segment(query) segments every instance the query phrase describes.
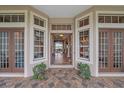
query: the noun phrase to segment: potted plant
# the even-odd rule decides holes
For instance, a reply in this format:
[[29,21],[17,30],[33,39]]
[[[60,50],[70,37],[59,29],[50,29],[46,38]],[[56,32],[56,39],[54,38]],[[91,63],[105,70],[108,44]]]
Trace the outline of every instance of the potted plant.
[[88,64],[86,64],[78,63],[79,73],[80,76],[85,79],[90,79],[91,77],[90,69]]
[[42,80],[46,78],[45,74],[46,70],[46,64],[42,63],[40,64],[39,64],[35,66],[34,65],[33,72],[33,79],[35,79]]

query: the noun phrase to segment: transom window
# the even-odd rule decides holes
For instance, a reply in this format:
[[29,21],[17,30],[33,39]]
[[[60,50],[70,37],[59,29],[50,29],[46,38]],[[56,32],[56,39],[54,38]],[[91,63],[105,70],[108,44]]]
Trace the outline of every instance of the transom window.
[[80,46],[79,44],[80,49],[79,47],[80,51],[79,54],[80,52],[80,58],[89,59],[89,30],[83,30],[85,31],[80,31],[79,34],[79,40]]
[[79,21],[79,27],[83,27],[84,26],[89,25],[89,16],[84,18],[80,20]]
[[35,16],[34,17],[34,24],[42,27],[45,27],[45,20],[39,17]]
[[45,57],[44,56],[44,31],[36,30],[35,28],[34,33],[34,59],[41,58]]
[[23,12],[22,14],[0,14],[0,23],[7,22],[24,22],[25,20]]
[[98,22],[101,23],[124,23],[124,15],[99,15],[98,18]]
[[52,30],[72,30],[72,26],[70,25],[52,25]]

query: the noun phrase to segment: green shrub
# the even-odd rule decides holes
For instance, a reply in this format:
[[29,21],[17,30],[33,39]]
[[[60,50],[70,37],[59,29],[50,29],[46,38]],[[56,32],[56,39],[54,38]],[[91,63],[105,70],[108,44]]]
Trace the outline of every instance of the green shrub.
[[40,64],[39,64],[35,66],[34,65],[33,72],[33,79],[36,79],[41,80],[45,79],[45,74],[46,68],[46,64],[42,63]]
[[91,77],[90,69],[88,64],[84,64],[80,63],[78,65],[80,76],[85,79],[90,79]]

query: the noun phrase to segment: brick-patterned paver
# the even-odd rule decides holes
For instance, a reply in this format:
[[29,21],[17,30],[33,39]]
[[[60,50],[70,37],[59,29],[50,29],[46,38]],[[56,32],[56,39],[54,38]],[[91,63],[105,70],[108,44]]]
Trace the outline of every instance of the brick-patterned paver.
[[119,88],[124,87],[124,77],[93,77],[89,80],[82,79],[78,74],[78,71],[77,71],[73,69],[49,69],[47,72],[47,77],[49,77],[45,80],[33,80],[32,77],[28,78],[15,78],[3,77],[5,78],[1,77],[0,80],[0,88],[7,88],[5,87],[10,88],[12,87],[17,88],[41,88],[39,87],[44,88],[87,88],[85,87],[94,88],[112,88],[110,87],[115,88]]

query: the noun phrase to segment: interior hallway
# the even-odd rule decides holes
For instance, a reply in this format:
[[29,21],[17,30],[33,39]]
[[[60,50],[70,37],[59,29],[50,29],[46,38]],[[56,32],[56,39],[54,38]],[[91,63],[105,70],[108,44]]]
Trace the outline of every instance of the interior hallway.
[[51,64],[54,65],[72,65],[72,55],[71,50],[72,52],[71,48],[72,50],[71,41],[71,34],[52,34],[52,40],[50,40],[54,42],[52,42],[51,53],[52,51],[51,56]]
[[55,65],[70,65],[72,62],[71,57],[67,57],[67,54],[61,53],[55,53],[55,55],[52,55],[52,64]]

